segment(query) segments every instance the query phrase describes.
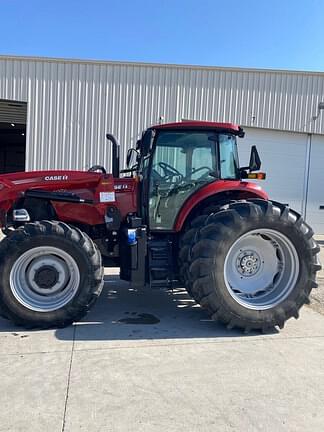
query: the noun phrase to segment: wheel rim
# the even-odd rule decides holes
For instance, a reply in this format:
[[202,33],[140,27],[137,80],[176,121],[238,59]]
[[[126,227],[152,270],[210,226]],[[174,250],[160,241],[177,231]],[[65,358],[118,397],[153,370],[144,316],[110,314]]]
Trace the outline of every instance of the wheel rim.
[[62,250],[55,247],[47,247],[37,247],[29,250],[24,253],[17,259],[12,268],[10,274],[10,287],[13,294],[20,304],[31,310],[41,312],[47,312],[54,311],[63,307],[72,300],[78,289],[80,281],[80,274],[79,269],[75,261],[69,254]]
[[228,252],[225,260],[224,269],[224,278],[227,289],[231,296],[240,304],[250,309],[259,310],[263,310],[273,308],[287,298],[295,286],[299,273],[300,262],[297,252],[291,241],[283,234],[277,231],[269,229],[261,229],[248,232],[236,240]]

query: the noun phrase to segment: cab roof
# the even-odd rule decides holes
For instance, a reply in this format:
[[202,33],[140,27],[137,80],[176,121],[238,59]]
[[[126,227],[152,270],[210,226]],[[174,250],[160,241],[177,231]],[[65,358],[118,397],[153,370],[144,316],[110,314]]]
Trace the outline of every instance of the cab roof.
[[211,122],[207,121],[195,121],[190,120],[186,121],[161,124],[150,127],[153,129],[200,129],[215,129],[220,132],[226,132],[243,137],[244,133],[242,127],[232,123]]

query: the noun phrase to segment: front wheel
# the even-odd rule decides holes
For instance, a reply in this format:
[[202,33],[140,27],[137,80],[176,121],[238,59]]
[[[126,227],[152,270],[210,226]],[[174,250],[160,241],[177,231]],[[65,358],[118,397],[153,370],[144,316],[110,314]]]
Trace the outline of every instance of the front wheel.
[[188,253],[189,275],[188,282],[198,302],[208,310],[213,318],[226,323],[229,328],[238,327],[248,331],[254,329],[266,330],[276,326],[283,327],[286,320],[292,317],[298,318],[299,310],[303,304],[308,303],[311,289],[316,286],[316,272],[321,268],[317,258],[319,248],[312,237],[313,232],[297,213],[290,210],[287,206],[262,200],[252,200],[232,203],[221,208],[219,212],[209,215],[196,231],[195,238]]
[[100,253],[90,238],[84,233],[61,222],[43,221],[28,224],[15,230],[0,243],[0,313],[14,322],[27,328],[38,328],[63,327],[76,321],[83,317],[100,294],[103,283],[103,274]]

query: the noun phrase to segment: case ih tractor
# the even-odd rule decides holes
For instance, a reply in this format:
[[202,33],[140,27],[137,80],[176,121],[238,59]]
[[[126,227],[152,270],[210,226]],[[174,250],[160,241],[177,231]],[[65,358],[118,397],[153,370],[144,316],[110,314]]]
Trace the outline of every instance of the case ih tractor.
[[0,314],[27,328],[63,327],[82,318],[98,298],[103,285],[103,259],[120,267],[120,277],[138,288],[147,284],[154,288],[184,285],[192,298],[209,312],[212,318],[225,323],[229,328],[238,327],[248,331],[254,329],[266,330],[275,326],[282,328],[287,319],[297,316],[302,305],[308,303],[311,289],[316,286],[316,272],[321,268],[317,258],[319,248],[313,239],[313,232],[299,214],[285,205],[271,201],[258,185],[245,179],[265,177],[259,171],[261,163],[256,148],[252,147],[249,167],[239,167],[236,137],[244,137],[243,129],[233,124],[206,122],[183,122],[153,126],[144,132],[135,149],[128,150],[127,159],[128,169],[119,173],[119,145],[111,134],[106,135],[112,146],[112,174],[107,174],[104,166],[94,166],[88,171],[40,171],[0,175],[1,228],[7,236],[0,242]]

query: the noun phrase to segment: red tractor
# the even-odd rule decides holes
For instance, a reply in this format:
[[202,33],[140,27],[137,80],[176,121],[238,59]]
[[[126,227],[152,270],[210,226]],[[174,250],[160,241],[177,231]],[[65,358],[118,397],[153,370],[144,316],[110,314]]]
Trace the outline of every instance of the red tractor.
[[82,318],[98,298],[103,285],[103,260],[120,267],[120,277],[138,288],[145,285],[170,288],[182,283],[189,293],[212,317],[231,327],[266,330],[275,326],[282,328],[287,319],[297,316],[302,305],[308,303],[311,289],[316,286],[316,273],[321,267],[317,258],[319,248],[313,238],[313,232],[299,214],[285,205],[270,200],[257,184],[244,180],[265,177],[259,171],[261,163],[256,148],[252,147],[249,167],[239,167],[236,138],[245,136],[242,128],[230,123],[197,122],[183,122],[153,126],[144,132],[135,149],[129,149],[127,156],[128,170],[119,171],[119,145],[112,135],[106,134],[112,145],[112,174],[107,174],[104,166],[94,166],[88,171],[40,171],[0,175],[0,223],[6,237],[0,242],[0,314],[27,328],[63,327]]

